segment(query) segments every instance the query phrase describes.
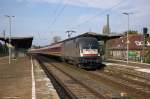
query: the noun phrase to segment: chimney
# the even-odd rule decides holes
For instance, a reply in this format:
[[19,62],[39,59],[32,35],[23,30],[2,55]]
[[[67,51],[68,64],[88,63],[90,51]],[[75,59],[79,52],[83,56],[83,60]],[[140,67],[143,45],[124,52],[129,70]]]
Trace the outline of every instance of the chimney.
[[107,14],[107,31],[109,35],[110,33],[109,22],[109,14]]

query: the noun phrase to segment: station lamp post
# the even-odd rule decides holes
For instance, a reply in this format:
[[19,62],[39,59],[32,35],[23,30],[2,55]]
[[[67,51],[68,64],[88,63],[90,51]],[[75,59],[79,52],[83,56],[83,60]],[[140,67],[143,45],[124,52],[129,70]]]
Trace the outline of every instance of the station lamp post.
[[132,12],[128,13],[130,12],[125,12],[121,14],[127,15],[128,19],[128,25],[127,38],[127,63],[128,65],[129,57],[128,55],[129,51],[129,34],[128,36],[129,32],[129,29],[130,25],[129,20],[130,22],[129,17],[132,13],[133,14]]
[[[10,46],[11,44],[11,21],[13,17],[16,17],[14,16],[5,15],[5,18],[6,16],[9,20],[9,44]],[[11,49],[9,45],[9,63],[10,65],[11,62]]]

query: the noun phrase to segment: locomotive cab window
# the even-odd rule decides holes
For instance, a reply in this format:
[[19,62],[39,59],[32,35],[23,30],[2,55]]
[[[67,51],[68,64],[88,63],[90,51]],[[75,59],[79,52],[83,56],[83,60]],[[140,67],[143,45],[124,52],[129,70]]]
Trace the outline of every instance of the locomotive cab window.
[[98,49],[98,43],[96,39],[94,39],[88,38],[90,39],[85,39],[82,41],[81,42],[81,48],[84,49]]

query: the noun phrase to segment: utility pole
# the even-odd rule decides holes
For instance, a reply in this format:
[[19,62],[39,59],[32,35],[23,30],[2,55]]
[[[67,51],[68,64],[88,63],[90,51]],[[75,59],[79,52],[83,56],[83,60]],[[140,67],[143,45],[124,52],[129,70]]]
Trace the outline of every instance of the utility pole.
[[147,39],[149,35],[148,34],[148,29],[149,28],[145,27],[143,29],[143,42],[144,40],[143,47],[143,57],[142,55],[143,59],[142,61],[145,62],[145,53],[147,49],[146,50],[147,44]]
[[6,45],[6,34],[4,29],[3,32],[3,33],[5,45]]
[[129,51],[129,36],[128,38],[130,24],[129,21],[130,21],[129,18],[130,15],[134,13],[131,13],[127,12],[129,13],[125,12],[123,14],[128,16],[128,25],[127,38],[127,63],[128,65],[129,57],[128,55]]
[[77,31],[69,30],[65,32],[68,34],[68,38],[71,38],[71,36],[73,33],[77,33],[75,32]]
[[[12,16],[6,15],[4,16],[7,17],[9,20],[9,33],[10,31],[9,36],[9,43],[11,46],[11,19],[16,16]],[[11,48],[9,46],[9,65],[11,62]]]

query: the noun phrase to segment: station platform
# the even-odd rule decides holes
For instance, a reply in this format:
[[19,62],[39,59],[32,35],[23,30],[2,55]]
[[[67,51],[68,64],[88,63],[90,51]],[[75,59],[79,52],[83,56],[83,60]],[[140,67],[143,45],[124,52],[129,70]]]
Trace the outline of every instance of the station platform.
[[31,58],[27,57],[25,57],[19,58],[15,60],[11,60],[11,64],[8,64],[8,57],[3,57],[5,58],[0,58],[0,99],[59,99],[59,97],[56,91],[51,82],[44,72],[41,68],[37,61]]
[[150,73],[150,64],[148,63],[144,63],[138,62],[128,61],[128,64],[127,61],[114,59],[107,59],[107,60],[103,62],[103,64],[108,65],[120,65],[121,66],[133,68],[134,70],[139,71],[145,73]]

